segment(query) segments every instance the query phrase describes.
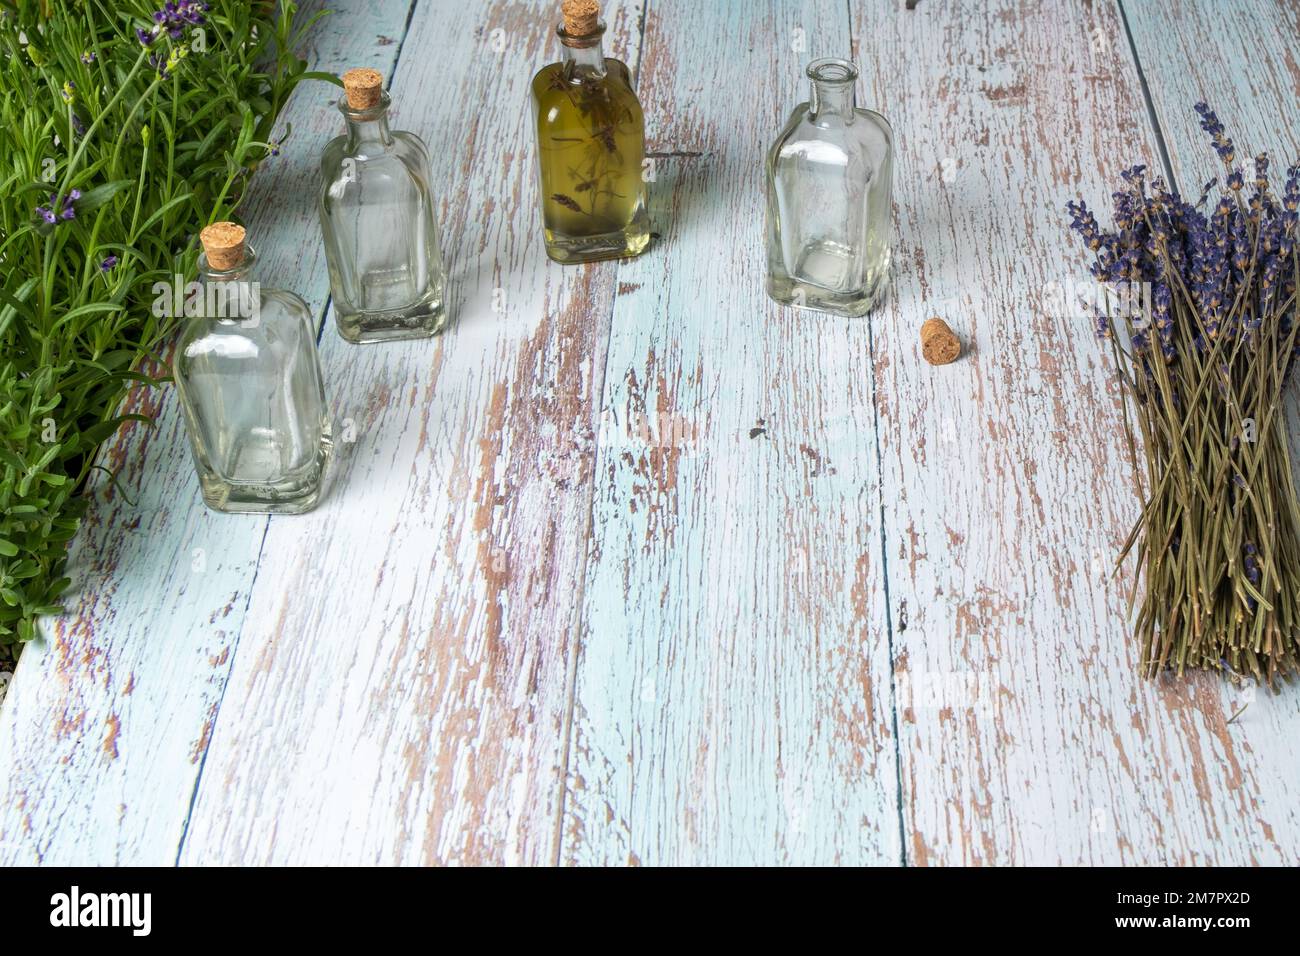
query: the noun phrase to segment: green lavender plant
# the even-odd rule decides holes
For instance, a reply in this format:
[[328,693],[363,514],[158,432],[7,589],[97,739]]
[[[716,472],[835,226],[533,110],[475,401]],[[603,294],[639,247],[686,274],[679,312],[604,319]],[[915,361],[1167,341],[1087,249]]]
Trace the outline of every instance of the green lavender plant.
[[[1215,206],[1205,207],[1219,180],[1207,183],[1198,202],[1190,204],[1139,165],[1123,173],[1124,185],[1114,196],[1114,230],[1104,232],[1084,203],[1070,204],[1072,225],[1096,256],[1091,273],[1137,307],[1098,311],[1098,332],[1110,340],[1127,395],[1126,414],[1130,452],[1142,486],[1142,513],[1120,556],[1135,555],[1139,571],[1132,593],[1142,672],[1151,677],[1165,670],[1213,669],[1275,685],[1300,671],[1300,506],[1289,459],[1282,404],[1284,390],[1300,356],[1297,286],[1300,281],[1300,164],[1289,167],[1280,196],[1271,187],[1268,154],[1256,155],[1249,183],[1218,117],[1203,102],[1195,108],[1223,166],[1223,192]],[[1138,463],[1139,439],[1146,461]],[[1136,286],[1150,295],[1131,295]]]
[[66,547],[86,509],[85,481],[97,467],[96,448],[135,414],[118,413],[128,388],[158,385],[159,354],[173,329],[173,319],[153,314],[153,283],[194,274],[197,255],[193,237],[204,224],[231,217],[252,171],[279,146],[271,141],[276,118],[297,82],[316,75],[292,52],[311,22],[299,16],[295,4],[259,1],[169,2],[155,10],[151,0],[56,2],[49,0],[0,0],[0,664],[34,635],[37,616],[57,612],[69,581],[64,575]]

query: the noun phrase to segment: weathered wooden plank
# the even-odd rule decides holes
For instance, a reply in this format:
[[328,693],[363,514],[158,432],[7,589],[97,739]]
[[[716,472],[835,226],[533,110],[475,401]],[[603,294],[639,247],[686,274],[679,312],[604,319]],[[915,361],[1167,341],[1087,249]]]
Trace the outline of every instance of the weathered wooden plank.
[[[1230,727],[1235,694],[1214,678],[1142,682],[1120,587],[1107,581],[1109,565],[1138,511],[1122,441],[1122,420],[1110,365],[1085,318],[1062,315],[1051,304],[1053,285],[1088,281],[1080,248],[1065,231],[1064,201],[1077,196],[1104,207],[1123,167],[1156,157],[1155,141],[1118,11],[1112,3],[992,1],[857,12],[863,59],[898,126],[906,170],[899,180],[896,297],[875,325],[874,339],[891,620],[895,635],[903,800],[910,863],[1124,864],[1280,862],[1294,856],[1297,844],[1295,745],[1278,739],[1275,706],[1294,716],[1295,696],[1257,705]],[[920,359],[917,328],[930,315],[941,315],[968,341],[968,355],[955,365],[934,369]],[[1209,70],[1246,58],[1215,53],[1215,39],[1160,6],[1161,34],[1187,35]],[[942,58],[927,63],[918,51],[942,51]]]
[[1189,193],[1198,194],[1205,181],[1223,172],[1192,107],[1203,99],[1216,109],[1237,144],[1237,162],[1248,166],[1256,152],[1271,151],[1276,182],[1284,181],[1286,167],[1300,159],[1300,55],[1295,46],[1300,33],[1300,2],[1296,0],[1236,0],[1229,6],[1209,0],[1121,0],[1158,123],[1164,135],[1176,179]]
[[[102,488],[73,554],[77,603],[26,656],[0,719],[0,862],[156,863],[174,860],[202,765],[183,862],[807,862],[1197,863],[1294,862],[1300,849],[1295,694],[1259,698],[1230,726],[1241,698],[1215,680],[1139,682],[1119,589],[1105,583],[1109,562],[1135,514],[1108,362],[1083,321],[1051,313],[1044,291],[1086,275],[1060,208],[1076,194],[1102,205],[1122,167],[1156,154],[1120,17],[1111,2],[870,4],[854,11],[863,101],[889,114],[900,140],[895,295],[871,320],[841,320],[779,310],[762,295],[762,152],[804,90],[800,66],[848,37],[846,8],[834,2],[700,4],[655,0],[649,11],[640,86],[659,163],[654,202],[663,242],[637,262],[564,270],[543,260],[533,193],[526,81],[555,51],[551,5],[423,3],[416,12],[394,87],[399,119],[433,144],[457,324],[441,342],[351,348],[327,327],[323,352],[344,437],[333,493],[315,515],[271,520],[209,516],[198,501],[174,404],[163,395],[159,430],[131,432],[109,451],[136,505]],[[1124,3],[1178,177],[1199,184],[1212,169],[1189,105],[1204,96],[1255,145],[1295,156],[1300,71],[1285,42],[1300,26],[1295,3]],[[323,87],[305,87],[290,106],[295,139],[260,175],[249,218],[269,273],[321,304],[325,289],[312,203],[315,154],[339,123]],[[311,58],[323,68],[392,64],[407,12],[396,4],[334,15]],[[917,328],[932,313],[946,317],[972,349],[958,365],[932,370],[918,357]],[[637,63],[640,5],[610,12],[614,51]]]
[[[266,527],[265,518],[214,515],[201,504],[177,403],[170,391],[130,396],[127,410],[157,414],[157,428],[127,427],[103,453],[105,464],[118,470],[125,495],[98,480],[84,527],[72,544],[70,566],[76,589],[65,616],[43,622],[44,638],[25,650],[0,718],[0,863],[163,864],[174,863],[245,613]],[[327,288],[323,259],[315,235],[313,162],[336,125],[317,108],[325,86],[313,82],[297,90],[283,115],[294,131],[284,151],[259,170],[243,213],[261,260],[261,281],[297,290],[323,310]],[[406,24],[408,0],[342,5],[314,1],[302,4],[305,15],[324,6],[342,7],[304,38],[313,69],[334,70],[357,64],[389,67]]]
[[653,142],[662,153],[660,247],[621,268],[601,407],[613,424],[597,452],[592,561],[588,570],[576,684],[563,859],[576,863],[893,863],[900,859],[894,738],[891,730],[889,652],[885,624],[868,322],[782,309],[765,297],[763,157],[794,106],[808,97],[803,68],[816,55],[848,55],[847,11],[837,2],[715,3],[657,0],[649,8],[640,87]]
[[[432,143],[454,326],[438,341],[354,347],[328,329],[322,347],[339,419],[355,426],[355,441],[342,445],[335,491],[317,513],[291,520],[272,520],[232,675],[197,800],[182,862],[498,863],[555,861],[573,627],[586,559],[596,421],[616,264],[563,269],[545,259],[536,204],[528,85],[535,70],[558,55],[555,6],[427,0],[417,10],[392,87],[400,126],[417,131]],[[606,9],[608,47],[636,59],[640,8],[625,2]]]

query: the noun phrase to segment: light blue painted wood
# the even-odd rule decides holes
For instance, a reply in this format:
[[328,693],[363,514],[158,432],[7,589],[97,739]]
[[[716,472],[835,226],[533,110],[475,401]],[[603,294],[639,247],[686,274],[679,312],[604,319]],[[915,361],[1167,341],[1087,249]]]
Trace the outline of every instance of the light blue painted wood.
[[[65,616],[43,621],[43,638],[25,650],[0,718],[0,863],[15,864],[169,864],[175,861],[195,788],[242,628],[267,524],[266,518],[215,515],[200,500],[178,407],[170,387],[159,394],[129,398],[130,410],[157,414],[157,429],[128,426],[103,453],[132,500],[98,480],[85,524],[72,545],[69,570],[76,587]],[[268,160],[258,172],[242,215],[259,256],[262,282],[298,291],[319,310],[325,307],[327,280],[315,222],[312,161],[336,125],[315,107],[327,87],[315,82],[299,88],[283,113],[294,132],[280,157]],[[347,5],[321,22],[305,40],[313,69],[336,70],[355,64],[388,68],[402,35],[408,11],[406,0]],[[328,4],[313,0],[301,6],[306,16]]]
[[[857,30],[874,85],[886,92],[901,144],[897,296],[875,325],[889,599],[898,653],[900,749],[909,862],[940,864],[1210,864],[1294,861],[1300,842],[1295,810],[1300,768],[1293,734],[1298,698],[1291,692],[1250,705],[1250,722],[1227,725],[1240,696],[1216,676],[1141,681],[1121,588],[1109,580],[1110,565],[1138,513],[1110,358],[1092,335],[1090,319],[1052,307],[1052,283],[1088,282],[1084,251],[1068,231],[1064,202],[1079,196],[1104,209],[1126,166],[1154,158],[1157,147],[1120,17],[1114,3],[992,1],[958,7],[922,2],[914,12],[860,10]],[[1252,64],[1266,22],[1224,31],[1226,5],[1152,4],[1137,43],[1149,81],[1178,84],[1189,109],[1202,85],[1224,87],[1224,64]],[[927,315],[942,315],[968,343],[966,359],[933,369],[918,356],[917,330]],[[1264,107],[1252,114],[1258,129],[1269,130],[1285,112]],[[1248,74],[1258,95],[1282,70]],[[1233,4],[1247,17],[1261,5]]]
[[[1214,679],[1141,684],[1118,590],[1105,584],[1107,565],[1134,515],[1105,359],[1088,334],[1040,307],[1043,288],[1080,264],[1060,207],[1076,193],[1101,204],[1123,165],[1155,151],[1134,67],[1113,2],[842,4],[836,1],[611,4],[609,46],[639,70],[658,178],[652,196],[663,240],[637,261],[565,270],[544,260],[536,210],[526,84],[556,54],[553,3],[419,1],[394,79],[395,121],[431,142],[455,325],[442,340],[359,348],[341,343],[329,319],[322,346],[333,406],[345,429],[333,490],[318,513],[269,521],[212,516],[201,509],[171,393],[162,396],[158,431],[131,430],[108,451],[137,504],[101,490],[73,553],[77,603],[25,657],[0,718],[0,862],[155,863],[184,863],[640,863],[1281,862],[1298,854],[1296,695],[1259,699],[1230,727],[1239,699]],[[762,153],[805,91],[801,65],[816,54],[845,54],[851,25],[864,105],[880,105],[899,135],[894,298],[868,321],[779,310],[762,294]],[[1206,96],[1292,155],[1297,127],[1285,35],[1295,35],[1295,4],[1250,0],[1229,23],[1212,1],[1125,2],[1142,64],[1178,166],[1200,137],[1179,102]],[[326,288],[313,205],[315,155],[339,125],[328,90],[307,86],[289,104],[295,139],[259,176],[248,218],[268,273],[321,306]],[[406,20],[405,3],[349,4],[315,35],[313,68],[391,67]],[[940,370],[920,362],[918,326],[938,313],[967,340],[968,356]]]
[[565,860],[576,863],[717,864],[893,864],[901,860],[888,641],[885,624],[869,322],[779,308],[764,294],[764,154],[793,108],[809,96],[803,68],[814,56],[850,54],[846,5],[836,2],[700,3],[655,0],[650,9],[639,85],[654,149],[677,154],[660,162],[658,227],[665,237],[645,257],[621,265],[601,408],[608,418],[596,464],[597,486],[576,683],[565,827]]
[[[538,68],[558,58],[558,4],[421,0],[392,83],[396,126],[420,133],[432,146],[443,243],[450,270],[451,329],[439,340],[356,347],[328,328],[321,348],[339,421],[353,422],[354,440],[341,442],[336,492],[313,514],[271,522],[236,661],[202,780],[182,863],[550,863],[556,859],[573,630],[582,584],[603,359],[618,266],[566,269],[545,259],[535,190],[528,85]],[[635,60],[641,16],[636,3],[607,4],[607,50]]]

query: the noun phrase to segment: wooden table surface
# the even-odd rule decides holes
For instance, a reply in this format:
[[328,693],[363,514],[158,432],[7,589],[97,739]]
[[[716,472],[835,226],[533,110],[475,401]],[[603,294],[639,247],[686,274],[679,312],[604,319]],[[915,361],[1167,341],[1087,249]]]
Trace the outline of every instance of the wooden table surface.
[[[647,118],[657,245],[636,261],[563,268],[545,259],[536,204],[527,83],[558,52],[553,2],[336,0],[305,51],[315,70],[373,66],[391,77],[396,122],[431,143],[454,326],[438,341],[357,347],[335,332],[314,205],[316,157],[340,126],[332,87],[304,85],[289,104],[290,144],[258,174],[245,215],[269,285],[295,289],[318,308],[328,391],[343,434],[329,498],[310,516],[232,518],[203,509],[172,389],[130,399],[159,425],[127,428],[104,453],[124,490],[101,483],[70,558],[76,594],[22,658],[0,716],[0,863],[1294,864],[1300,856],[1300,687],[1247,698],[1217,677],[1140,681],[1112,559],[1137,513],[1113,369],[1086,321],[1053,314],[1043,290],[1087,276],[1063,206],[1079,196],[1103,209],[1123,167],[1146,161],[1195,195],[1216,164],[1191,107],[1206,98],[1248,155],[1267,147],[1280,165],[1300,157],[1300,0],[919,0],[627,0],[607,4],[607,50],[633,67]],[[858,102],[885,112],[897,133],[895,265],[891,299],[866,320],[782,310],[763,293],[763,153],[806,88],[803,65],[819,55],[852,56],[862,69]],[[918,327],[942,315],[968,344],[960,363],[933,369],[919,358]]]

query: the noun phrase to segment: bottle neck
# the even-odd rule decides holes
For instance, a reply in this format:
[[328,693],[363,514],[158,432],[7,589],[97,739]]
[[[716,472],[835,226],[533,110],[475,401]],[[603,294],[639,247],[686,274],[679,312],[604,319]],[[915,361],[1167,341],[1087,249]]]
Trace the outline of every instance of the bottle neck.
[[242,251],[242,256],[236,264],[228,268],[218,268],[209,258],[207,252],[200,252],[197,264],[199,274],[205,282],[218,282],[247,280],[252,272],[257,261],[257,254],[251,245],[245,244]]
[[209,283],[236,282],[249,281],[252,271],[252,262],[245,261],[235,268],[228,270],[216,270],[209,266],[201,271],[203,281]]
[[810,103],[810,116],[814,122],[851,124],[855,117],[855,83],[851,80],[841,80],[829,81],[813,79]]
[[383,102],[374,108],[366,111],[355,111],[347,107],[346,102],[341,103],[340,108],[345,118],[347,129],[347,152],[352,153],[362,151],[384,149],[391,145],[393,141],[388,118],[388,100],[386,94]]
[[602,77],[606,72],[602,41],[603,27],[594,34],[584,37],[571,37],[564,33],[563,28],[559,31],[561,38],[562,62],[566,74]]
[[246,250],[244,261],[229,269],[217,269],[201,254],[199,261],[199,270],[203,280],[198,296],[190,296],[188,291],[184,298],[184,314],[193,319],[225,326],[255,327],[260,321],[261,305],[261,284],[250,278],[253,272],[255,257],[251,250]]

